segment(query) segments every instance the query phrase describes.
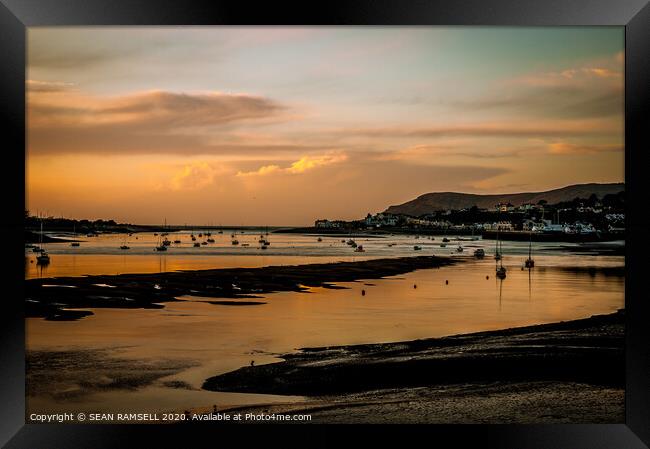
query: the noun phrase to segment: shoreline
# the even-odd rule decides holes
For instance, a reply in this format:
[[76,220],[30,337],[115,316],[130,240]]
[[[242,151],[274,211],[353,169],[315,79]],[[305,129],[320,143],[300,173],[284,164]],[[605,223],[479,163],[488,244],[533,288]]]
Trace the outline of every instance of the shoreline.
[[347,393],[386,388],[423,386],[456,382],[470,382],[525,379],[581,381],[619,386],[624,384],[624,309],[608,315],[595,315],[584,319],[427,339],[398,342],[312,348],[302,348],[296,353],[290,353],[279,356],[283,361],[266,365],[250,366],[209,378],[204,383],[203,388],[210,391],[236,392],[308,396]]
[[[308,287],[341,288],[333,283],[357,281],[363,279],[375,279],[402,274],[420,269],[438,268],[458,263],[458,259],[434,256],[415,256],[346,262],[247,268],[192,270],[145,274],[97,275],[80,277],[66,277],[25,280],[26,317],[40,317],[49,320],[73,320],[92,315],[92,311],[71,309],[96,308],[163,308],[165,302],[179,301],[178,297],[187,295],[212,298],[243,299],[256,299],[261,294],[283,291],[306,291]],[[240,307],[262,305],[248,301],[249,305],[242,302]]]
[[[299,352],[282,355],[283,361],[269,364],[243,368],[207,379],[202,387],[209,391],[297,395],[309,397],[305,402],[226,407],[219,413],[242,413],[311,414],[317,422],[365,423],[388,422],[502,422],[624,422],[624,356],[625,310],[621,309],[614,313],[575,320],[428,339],[399,342],[311,348],[302,348]],[[475,403],[490,404],[486,409],[476,409]],[[210,413],[207,409],[195,409],[197,413]]]

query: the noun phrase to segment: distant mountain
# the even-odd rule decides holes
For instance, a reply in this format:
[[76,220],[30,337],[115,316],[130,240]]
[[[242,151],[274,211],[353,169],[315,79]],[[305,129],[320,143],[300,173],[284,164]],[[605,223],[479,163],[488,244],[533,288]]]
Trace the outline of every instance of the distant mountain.
[[503,203],[510,203],[516,206],[527,203],[535,204],[542,199],[546,200],[548,204],[552,204],[572,200],[577,197],[586,199],[594,193],[600,198],[607,194],[615,194],[625,190],[624,183],[601,184],[591,183],[574,185],[543,192],[531,192],[507,194],[493,194],[487,195],[450,192],[426,193],[415,199],[399,205],[390,206],[385,213],[419,216],[436,211],[452,209],[456,210],[476,206],[480,208],[493,209],[496,204]]

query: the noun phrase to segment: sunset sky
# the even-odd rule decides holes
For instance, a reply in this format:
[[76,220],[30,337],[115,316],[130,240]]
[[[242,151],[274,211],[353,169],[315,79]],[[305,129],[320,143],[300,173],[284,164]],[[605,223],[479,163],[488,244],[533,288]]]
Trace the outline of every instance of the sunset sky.
[[389,27],[179,27],[29,28],[27,80],[28,97],[27,206],[30,211],[75,218],[111,218],[121,222],[146,223],[256,225],[309,225],[317,218],[354,219],[434,191],[497,193],[545,190],[583,182],[622,182],[624,178],[623,64],[624,31],[622,27],[577,28]]

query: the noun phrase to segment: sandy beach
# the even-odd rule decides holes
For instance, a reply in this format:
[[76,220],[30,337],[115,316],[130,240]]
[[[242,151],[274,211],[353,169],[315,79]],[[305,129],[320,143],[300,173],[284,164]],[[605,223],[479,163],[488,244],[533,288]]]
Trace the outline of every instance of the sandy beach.
[[203,387],[211,390],[304,395],[314,399],[303,403],[280,404],[230,409],[226,413],[261,413],[312,414],[312,422],[341,423],[570,423],[624,422],[624,309],[614,314],[593,316],[587,319],[431,339],[392,343],[335,347],[307,348],[298,353],[285,355],[282,362],[244,368],[208,379]]

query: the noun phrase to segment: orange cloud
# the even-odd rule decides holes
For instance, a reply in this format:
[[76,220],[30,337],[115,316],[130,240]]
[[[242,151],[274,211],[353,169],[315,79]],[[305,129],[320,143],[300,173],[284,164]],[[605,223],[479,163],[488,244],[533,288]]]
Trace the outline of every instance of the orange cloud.
[[548,144],[548,153],[561,155],[576,154],[589,154],[607,152],[623,151],[623,146],[619,144],[598,144],[594,145],[584,144],[575,144],[563,142],[559,142],[555,143]]
[[183,166],[182,170],[173,177],[170,184],[171,190],[197,190],[212,184],[217,173],[217,170],[205,162],[201,162]]
[[345,153],[337,152],[333,152],[324,155],[316,156],[305,156],[294,162],[287,168],[282,168],[277,165],[271,165],[263,166],[256,171],[248,172],[238,172],[237,176],[260,176],[279,173],[292,174],[301,174],[319,167],[335,164],[345,161],[349,158]]

